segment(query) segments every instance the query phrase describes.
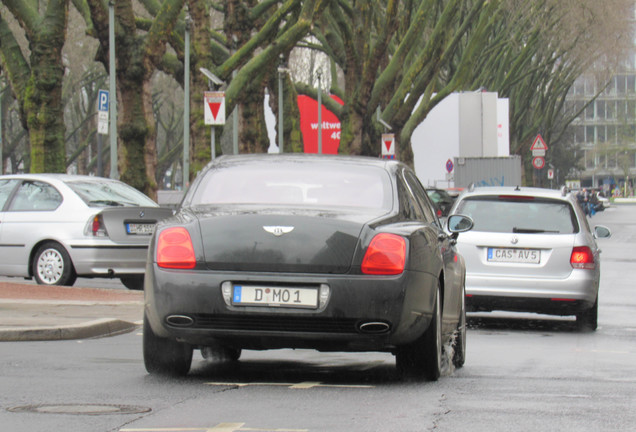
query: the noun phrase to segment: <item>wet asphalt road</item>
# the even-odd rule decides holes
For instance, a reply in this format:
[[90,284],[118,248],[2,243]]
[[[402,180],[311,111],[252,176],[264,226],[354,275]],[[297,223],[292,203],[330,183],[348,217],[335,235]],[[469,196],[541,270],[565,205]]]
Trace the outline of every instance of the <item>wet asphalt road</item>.
[[205,361],[197,353],[191,374],[186,379],[173,380],[148,376],[143,368],[140,331],[102,339],[72,341],[0,343],[0,421],[3,430],[20,431],[456,431],[634,431],[636,416],[636,206],[620,206],[594,216],[590,223],[603,223],[613,230],[612,238],[599,240],[602,250],[602,273],[598,331],[591,333],[577,333],[572,319],[512,313],[471,314],[469,322],[467,363],[463,369],[450,371],[436,383],[404,382],[397,376],[392,355],[371,353],[320,353],[302,350],[292,351],[245,352],[236,365]]

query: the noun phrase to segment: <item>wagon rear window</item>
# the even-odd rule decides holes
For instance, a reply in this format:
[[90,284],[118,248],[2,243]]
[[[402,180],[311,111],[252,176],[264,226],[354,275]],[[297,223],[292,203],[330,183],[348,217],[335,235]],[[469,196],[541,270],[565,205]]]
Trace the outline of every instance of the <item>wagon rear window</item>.
[[571,205],[566,201],[555,200],[530,197],[502,196],[477,196],[464,199],[459,205],[455,213],[467,215],[473,219],[474,225],[473,231],[498,232],[539,233],[572,234],[579,231],[576,215]]

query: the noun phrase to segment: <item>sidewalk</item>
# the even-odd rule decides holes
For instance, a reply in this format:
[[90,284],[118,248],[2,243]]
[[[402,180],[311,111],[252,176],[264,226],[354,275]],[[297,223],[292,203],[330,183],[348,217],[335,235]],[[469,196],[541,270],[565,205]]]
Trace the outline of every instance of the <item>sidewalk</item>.
[[108,336],[131,331],[140,326],[143,318],[143,292],[114,289],[50,286],[37,285],[22,283],[16,277],[16,282],[0,282],[0,341],[33,341],[82,339]]

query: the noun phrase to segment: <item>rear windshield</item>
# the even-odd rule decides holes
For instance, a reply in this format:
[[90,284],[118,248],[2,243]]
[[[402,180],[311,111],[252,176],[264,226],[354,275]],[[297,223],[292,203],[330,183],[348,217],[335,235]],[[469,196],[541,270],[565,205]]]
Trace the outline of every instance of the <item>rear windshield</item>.
[[252,204],[333,207],[350,207],[378,209],[383,208],[390,209],[392,200],[391,184],[388,172],[378,167],[361,166],[353,164],[338,166],[324,166],[319,169],[314,165],[299,163],[279,163],[275,164],[254,165],[250,164],[229,166],[208,171],[191,199],[191,205],[222,204]]
[[134,206],[157,207],[158,205],[151,199],[136,189],[122,182],[97,179],[95,180],[89,180],[67,181],[66,184],[88,205],[92,207],[125,206]]
[[476,196],[467,198],[460,202],[457,209],[453,212],[469,216],[475,221],[473,231],[492,232],[528,233],[544,233],[567,234],[578,233],[579,227],[574,210],[569,202],[564,201],[529,197],[487,196]]

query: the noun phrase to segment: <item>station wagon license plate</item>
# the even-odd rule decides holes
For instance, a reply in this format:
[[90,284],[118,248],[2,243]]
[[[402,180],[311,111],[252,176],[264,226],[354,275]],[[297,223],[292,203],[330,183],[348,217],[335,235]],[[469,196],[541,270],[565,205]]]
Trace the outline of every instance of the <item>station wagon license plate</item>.
[[488,253],[487,258],[489,262],[518,263],[525,263],[538,264],[540,261],[540,250],[534,249],[506,248],[488,248]]
[[154,231],[155,227],[155,223],[126,223],[126,230],[128,234],[135,235],[151,235]]
[[287,287],[255,286],[256,285],[234,285],[233,290],[233,305],[249,306],[289,307],[316,308],[318,304],[318,290],[313,288]]

